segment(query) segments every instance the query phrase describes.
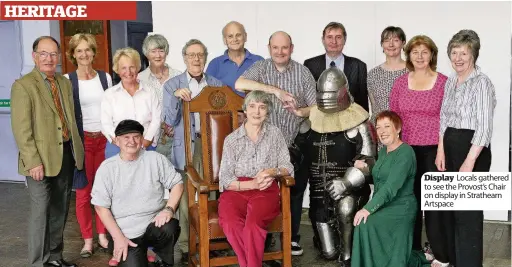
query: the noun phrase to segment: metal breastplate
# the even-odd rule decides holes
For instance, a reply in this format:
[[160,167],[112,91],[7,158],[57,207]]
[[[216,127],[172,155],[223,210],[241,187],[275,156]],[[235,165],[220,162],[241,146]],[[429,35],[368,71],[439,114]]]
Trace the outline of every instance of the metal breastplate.
[[312,130],[308,141],[308,153],[311,158],[311,164],[309,168],[310,176],[309,180],[310,184],[310,196],[313,198],[325,198],[325,184],[333,179],[343,177],[348,167],[351,167],[351,162],[357,153],[355,140],[350,140],[347,136],[345,131],[333,133],[327,133],[321,134]]

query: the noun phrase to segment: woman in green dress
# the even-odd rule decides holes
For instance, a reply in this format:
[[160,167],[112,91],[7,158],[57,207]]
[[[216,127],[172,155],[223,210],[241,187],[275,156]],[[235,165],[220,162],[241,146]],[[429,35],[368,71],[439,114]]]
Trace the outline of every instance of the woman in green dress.
[[[373,168],[372,172],[375,187],[372,199],[360,210],[356,214],[354,218],[355,227],[353,240],[352,267],[428,267],[430,263],[422,252],[412,250],[413,228],[415,222],[417,207],[413,189],[416,170],[416,163],[415,154],[411,146],[403,142],[400,138],[400,132],[402,128],[402,120],[394,111],[383,111],[376,116],[376,128],[379,139],[384,146],[379,152],[378,159]],[[362,161],[356,161],[355,167],[362,169],[367,164]]]

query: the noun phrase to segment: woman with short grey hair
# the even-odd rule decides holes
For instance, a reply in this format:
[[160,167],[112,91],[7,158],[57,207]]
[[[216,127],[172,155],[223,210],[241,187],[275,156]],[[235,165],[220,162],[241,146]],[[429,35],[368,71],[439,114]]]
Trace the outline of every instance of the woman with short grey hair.
[[252,102],[257,102],[265,104],[267,112],[267,114],[271,114],[273,110],[273,105],[271,99],[271,95],[262,91],[256,90],[257,91],[253,91],[247,95],[244,99],[244,102],[242,107],[244,112],[247,111],[247,106]]
[[219,189],[221,193],[218,203],[218,215],[219,223],[236,255],[240,266],[262,266],[267,230],[267,226],[280,214],[280,195],[277,180],[282,176],[293,175],[293,167],[284,137],[279,128],[271,124],[267,119],[272,109],[270,95],[261,91],[252,91],[245,98],[243,108],[247,118],[242,125],[225,138],[219,175]]
[[[165,62],[169,52],[169,44],[166,38],[162,35],[158,34],[148,35],[143,42],[142,51],[149,61],[149,67],[138,74],[138,79],[148,87],[154,90],[157,94],[161,107],[163,104],[163,86],[165,82],[181,73],[181,72],[172,68],[167,64]],[[156,151],[166,156],[170,154],[172,143],[170,139],[173,134],[172,129],[165,126],[163,115],[162,111],[162,124]]]
[[[472,30],[462,30],[453,36],[448,45],[448,54],[455,74],[448,79],[446,83],[440,118],[440,135],[436,161],[436,165],[439,171],[458,172],[489,172],[491,163],[491,154],[490,145],[492,134],[494,110],[496,105],[495,88],[488,76],[484,74],[476,64],[479,55],[480,41],[477,33]],[[432,267],[438,267],[451,265],[469,267],[481,267],[483,260],[483,211],[428,211],[431,228],[426,228],[429,241],[436,260],[432,263]]]

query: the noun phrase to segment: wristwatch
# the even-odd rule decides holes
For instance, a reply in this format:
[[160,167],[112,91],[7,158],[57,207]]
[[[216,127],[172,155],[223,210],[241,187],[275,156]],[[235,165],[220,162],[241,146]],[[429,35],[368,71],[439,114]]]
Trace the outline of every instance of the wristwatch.
[[166,206],[164,209],[164,211],[169,211],[173,213],[174,215],[175,213],[174,209],[170,206]]

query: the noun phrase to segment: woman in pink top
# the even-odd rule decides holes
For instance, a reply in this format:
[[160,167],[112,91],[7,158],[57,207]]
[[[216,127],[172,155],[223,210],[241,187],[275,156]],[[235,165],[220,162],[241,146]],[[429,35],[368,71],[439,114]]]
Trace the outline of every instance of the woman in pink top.
[[405,47],[406,65],[410,72],[399,77],[395,81],[390,94],[390,109],[395,112],[403,119],[402,140],[413,147],[417,162],[417,169],[414,187],[414,193],[417,199],[418,209],[413,238],[413,250],[421,250],[422,212],[420,207],[421,199],[421,178],[424,173],[437,170],[435,163],[435,158],[437,154],[437,146],[439,139],[440,113],[444,92],[444,86],[448,77],[436,71],[438,48],[428,36],[420,35],[412,38]]

